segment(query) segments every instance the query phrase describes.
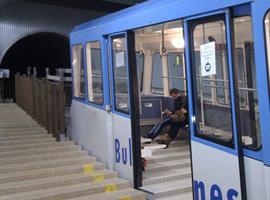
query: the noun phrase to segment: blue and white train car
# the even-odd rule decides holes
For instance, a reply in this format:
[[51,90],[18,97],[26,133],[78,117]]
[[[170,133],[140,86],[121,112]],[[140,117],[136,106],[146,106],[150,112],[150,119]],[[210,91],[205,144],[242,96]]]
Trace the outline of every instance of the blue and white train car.
[[[77,26],[70,35],[73,77],[73,98],[71,112],[71,137],[101,161],[107,163],[109,169],[116,170],[120,176],[130,180],[134,187],[143,189],[144,180],[142,164],[141,138],[160,119],[165,108],[171,109],[173,102],[169,95],[170,89],[177,88],[188,95],[189,116],[188,137],[192,176],[188,177],[192,186],[193,200],[222,200],[270,200],[270,89],[270,0],[228,0],[224,1],[212,0],[151,0],[127,9]],[[178,198],[176,192],[174,200],[187,198]],[[174,165],[175,171],[181,165]],[[171,195],[165,192],[162,197]],[[158,158],[165,160],[166,155]],[[181,176],[175,176],[175,181]],[[159,182],[163,180],[153,179]]]

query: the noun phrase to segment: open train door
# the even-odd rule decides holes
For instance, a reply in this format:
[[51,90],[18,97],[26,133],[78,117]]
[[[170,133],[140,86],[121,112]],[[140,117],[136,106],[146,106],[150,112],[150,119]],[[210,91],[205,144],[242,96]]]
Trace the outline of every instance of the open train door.
[[112,123],[114,143],[115,169],[119,174],[120,177],[128,179],[133,183],[135,187],[138,187],[140,183],[140,178],[141,174],[139,169],[140,165],[139,156],[133,156],[135,151],[137,155],[140,154],[140,143],[135,141],[140,138],[138,133],[135,132],[139,130],[139,116],[137,116],[138,110],[139,108],[137,94],[138,96],[137,82],[136,61],[135,57],[134,36],[133,32],[124,32],[108,36],[109,40],[110,68],[109,78],[110,92],[110,99],[111,105],[107,105],[107,110],[112,114]]
[[[237,88],[237,78],[234,72],[233,61],[233,39],[232,32],[233,26],[229,10],[223,10],[214,13],[190,18],[185,21],[185,34],[189,43],[186,55],[187,65],[188,91],[189,97],[190,119],[191,143],[194,196],[195,200],[211,200],[215,199],[242,200],[246,199],[246,192],[243,157],[241,145],[241,138],[238,126],[238,118],[237,114],[239,110]],[[214,93],[217,99],[211,98]]]

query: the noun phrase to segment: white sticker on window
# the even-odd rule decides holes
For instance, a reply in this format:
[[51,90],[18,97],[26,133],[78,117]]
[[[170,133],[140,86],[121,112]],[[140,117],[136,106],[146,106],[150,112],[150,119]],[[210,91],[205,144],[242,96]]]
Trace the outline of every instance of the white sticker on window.
[[203,77],[212,75],[216,75],[216,55],[215,46],[215,42],[211,42],[204,44],[200,46],[200,50],[201,68],[201,76]]
[[125,66],[125,52],[120,52],[116,53],[116,59],[115,57],[116,61],[116,68]]

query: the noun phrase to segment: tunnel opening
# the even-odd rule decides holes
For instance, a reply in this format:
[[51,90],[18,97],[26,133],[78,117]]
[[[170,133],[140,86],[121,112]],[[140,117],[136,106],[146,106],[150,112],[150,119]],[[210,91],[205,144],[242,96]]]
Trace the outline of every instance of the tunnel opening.
[[55,33],[46,32],[42,32],[29,35],[21,39],[11,46],[8,50],[4,56],[0,65],[0,69],[6,69],[10,70],[10,78],[0,78],[0,102],[13,102],[15,99],[15,87],[14,78],[17,73],[22,75],[27,73],[27,69],[31,67],[31,74],[33,75],[34,68],[36,68],[36,77],[41,78],[46,77],[46,68],[49,68],[50,74],[55,76],[56,72],[56,69],[63,68],[70,68],[70,60],[69,39],[68,37]]
[[46,74],[46,68],[50,68],[53,74],[56,68],[70,68],[70,61],[69,40],[66,36],[55,33],[43,32],[45,33],[38,33],[27,36],[21,39],[14,44],[6,53],[3,59],[1,64],[1,68],[10,69],[10,75],[12,79],[17,72],[21,74],[27,74],[27,67],[37,67],[37,77],[44,77]]

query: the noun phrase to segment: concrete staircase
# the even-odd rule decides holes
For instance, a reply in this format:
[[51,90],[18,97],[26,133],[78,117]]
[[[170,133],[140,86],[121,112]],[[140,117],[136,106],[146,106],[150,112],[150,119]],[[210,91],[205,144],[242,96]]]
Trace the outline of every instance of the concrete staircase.
[[168,149],[162,149],[153,151],[153,156],[147,159],[147,165],[145,170],[143,174],[143,187],[140,188],[148,193],[148,200],[193,200],[192,193],[191,166],[190,163],[190,153],[189,146],[187,142],[183,140],[177,140],[173,141]]
[[62,200],[66,199],[79,200],[138,200],[145,200],[147,195],[131,188],[129,182],[118,178],[116,172],[107,170],[105,165],[96,161],[95,157],[89,156],[87,151],[83,151],[81,148],[70,141],[62,142],[58,142],[21,109],[14,104],[0,104],[0,200]]

